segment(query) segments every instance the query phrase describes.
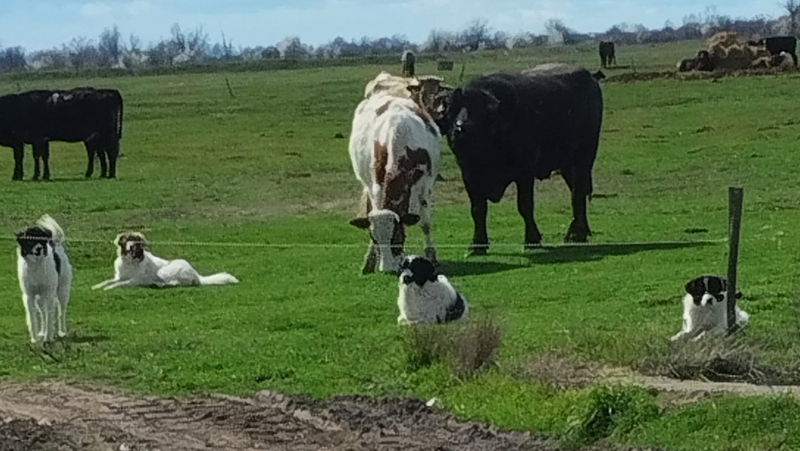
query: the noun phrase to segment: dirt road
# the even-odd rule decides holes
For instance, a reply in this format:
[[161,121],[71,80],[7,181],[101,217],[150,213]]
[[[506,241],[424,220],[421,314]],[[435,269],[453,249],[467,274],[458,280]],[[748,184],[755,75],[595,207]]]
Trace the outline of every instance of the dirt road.
[[251,398],[214,395],[184,399],[130,396],[115,390],[82,387],[61,383],[50,382],[34,384],[0,383],[0,451],[107,451],[288,450],[292,451],[345,450],[461,451],[518,450],[552,451],[559,448],[553,441],[521,432],[505,432],[484,424],[458,421],[418,400],[404,399],[375,400],[363,397],[344,396],[324,401],[312,401],[303,397],[262,392]]

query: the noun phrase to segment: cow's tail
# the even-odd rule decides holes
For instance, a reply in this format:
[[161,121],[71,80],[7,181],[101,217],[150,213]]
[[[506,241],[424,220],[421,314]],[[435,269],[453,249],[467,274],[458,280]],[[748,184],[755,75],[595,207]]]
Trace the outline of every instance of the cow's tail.
[[118,140],[122,138],[123,122],[123,100],[121,94],[117,90],[115,95],[118,107],[116,118],[116,124],[117,138]]

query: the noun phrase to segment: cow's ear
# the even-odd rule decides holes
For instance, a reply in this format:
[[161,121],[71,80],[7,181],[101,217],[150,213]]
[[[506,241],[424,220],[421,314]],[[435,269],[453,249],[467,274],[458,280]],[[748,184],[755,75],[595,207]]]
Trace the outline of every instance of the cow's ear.
[[420,220],[421,219],[419,215],[413,214],[405,214],[401,219],[403,224],[407,226],[409,226],[416,225]]
[[455,103],[461,100],[463,96],[463,89],[460,87],[454,89],[450,95],[450,101],[451,103]]
[[486,100],[486,106],[489,111],[494,112],[498,109],[500,104],[500,100],[490,92],[485,90],[482,92]]
[[364,217],[359,217],[352,219],[349,221],[350,225],[354,226],[360,229],[368,229],[370,226],[370,222],[368,218]]

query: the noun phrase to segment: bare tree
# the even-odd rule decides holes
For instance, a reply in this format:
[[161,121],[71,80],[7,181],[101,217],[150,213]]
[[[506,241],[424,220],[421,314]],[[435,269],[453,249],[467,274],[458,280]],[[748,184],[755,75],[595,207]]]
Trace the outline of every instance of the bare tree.
[[8,72],[24,70],[27,65],[25,51],[22,47],[10,47],[0,51],[0,72]]
[[490,35],[491,30],[488,25],[487,21],[483,19],[477,19],[468,24],[467,27],[460,33],[460,40],[463,47],[471,51],[476,51],[489,42],[491,38]]
[[60,70],[67,69],[70,65],[69,55],[63,51],[55,48],[54,49],[35,52],[30,57],[31,67],[37,70],[41,69]]
[[784,9],[788,12],[791,24],[791,35],[797,35],[798,31],[798,19],[800,19],[800,0],[786,0],[782,5]]
[[64,45],[64,52],[68,54],[71,66],[74,68],[79,69],[86,67],[97,66],[99,61],[99,53],[92,41],[82,37],[73,38],[69,45]]
[[276,46],[280,50],[282,59],[288,59],[295,60],[307,58],[311,53],[311,49],[307,45],[303,44],[299,37],[295,36],[285,38],[285,39]]
[[121,35],[116,24],[112,29],[106,28],[100,35],[97,47],[101,64],[110,67],[118,66],[122,61],[123,47],[121,40]]

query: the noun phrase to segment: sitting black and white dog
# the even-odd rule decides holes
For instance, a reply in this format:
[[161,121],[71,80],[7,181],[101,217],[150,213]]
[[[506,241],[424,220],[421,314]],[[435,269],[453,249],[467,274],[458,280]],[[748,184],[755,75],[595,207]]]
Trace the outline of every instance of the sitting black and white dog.
[[67,307],[70,299],[73,271],[64,247],[65,235],[59,224],[48,215],[44,215],[37,222],[36,226],[30,227],[16,234],[18,245],[18,275],[23,301],[26,311],[26,318],[31,343],[53,342],[55,331],[60,339],[67,336],[66,317]]
[[[672,337],[671,341],[686,339],[698,340],[706,335],[717,334],[724,334],[727,330],[727,308],[730,297],[728,292],[729,283],[726,277],[715,275],[703,275],[689,281],[685,287],[686,294],[683,299],[683,327],[681,331]],[[737,325],[741,328],[748,323],[749,315],[737,306],[735,310]],[[736,293],[736,299],[741,298],[741,293]]]
[[400,313],[397,323],[404,325],[427,323],[445,323],[467,318],[469,311],[466,299],[456,291],[445,276],[437,273],[436,269],[432,262],[421,256],[407,256],[402,261],[400,267],[398,305]]
[[102,288],[108,290],[123,286],[144,286],[157,288],[177,286],[218,285],[233,284],[238,283],[238,279],[227,273],[220,273],[209,276],[202,276],[185,260],[180,259],[172,260],[165,260],[154,255],[149,251],[146,238],[140,233],[131,232],[118,235],[114,243],[117,247],[118,256],[114,263],[114,278],[92,286],[93,291]]

